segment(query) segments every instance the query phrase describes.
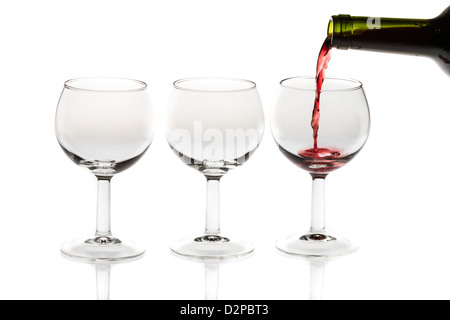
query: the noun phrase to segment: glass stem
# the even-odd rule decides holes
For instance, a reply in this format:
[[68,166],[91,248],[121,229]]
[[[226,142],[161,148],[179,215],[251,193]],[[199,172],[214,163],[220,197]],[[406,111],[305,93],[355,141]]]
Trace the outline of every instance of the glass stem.
[[110,200],[110,187],[111,177],[97,177],[98,179],[97,209],[96,237],[110,237],[111,235]]
[[311,218],[311,233],[320,233],[325,231],[325,177],[321,176],[322,177],[313,177],[312,184],[312,195]]
[[220,178],[215,178],[207,177],[207,192],[206,215],[206,221],[205,234],[212,235],[216,235],[220,233],[220,212],[219,207],[220,203],[219,198],[220,194],[219,193],[219,188]]

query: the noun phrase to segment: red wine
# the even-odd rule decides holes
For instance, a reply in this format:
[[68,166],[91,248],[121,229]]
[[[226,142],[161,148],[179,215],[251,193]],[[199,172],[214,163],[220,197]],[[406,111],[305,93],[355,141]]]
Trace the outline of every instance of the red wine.
[[344,155],[342,151],[338,149],[320,148],[315,149],[313,148],[302,150],[295,154],[288,151],[279,145],[280,151],[292,162],[316,177],[324,177],[329,173],[343,166],[351,160],[356,154]]
[[322,87],[323,83],[325,79],[325,72],[328,66],[328,64],[331,58],[331,39],[327,37],[324,42],[320,50],[317,62],[316,71],[316,92],[312,117],[311,125],[313,129],[314,146],[314,150],[317,151],[318,149],[317,142],[319,126],[320,116],[320,99]]

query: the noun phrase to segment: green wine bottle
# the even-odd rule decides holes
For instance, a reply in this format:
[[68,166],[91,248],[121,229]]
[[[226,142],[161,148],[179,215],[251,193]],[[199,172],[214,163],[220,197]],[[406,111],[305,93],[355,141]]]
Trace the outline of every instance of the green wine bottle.
[[431,19],[419,19],[385,18],[360,16],[340,15],[336,15],[331,17],[328,27],[328,38],[330,42],[330,46],[339,49],[354,49],[374,51],[390,53],[395,53],[429,57],[436,61],[444,71],[450,76],[450,6],[444,12],[435,18]]

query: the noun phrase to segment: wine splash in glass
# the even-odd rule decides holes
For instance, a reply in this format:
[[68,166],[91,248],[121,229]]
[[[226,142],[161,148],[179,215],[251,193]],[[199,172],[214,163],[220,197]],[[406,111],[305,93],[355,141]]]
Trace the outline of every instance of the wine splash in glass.
[[[285,253],[304,256],[332,256],[345,254],[355,251],[356,247],[352,242],[328,233],[325,227],[325,179],[329,173],[341,167],[350,161],[363,147],[369,135],[370,123],[369,109],[362,85],[359,81],[345,79],[323,78],[319,77],[315,78],[297,77],[283,80],[272,112],[271,123],[273,136],[282,153],[296,165],[310,173],[312,180],[312,197],[311,224],[309,232],[284,238],[277,242],[277,248]],[[311,108],[314,100],[313,122],[311,120]],[[318,85],[321,85],[320,91],[316,90]],[[331,57],[325,55],[325,59]]]

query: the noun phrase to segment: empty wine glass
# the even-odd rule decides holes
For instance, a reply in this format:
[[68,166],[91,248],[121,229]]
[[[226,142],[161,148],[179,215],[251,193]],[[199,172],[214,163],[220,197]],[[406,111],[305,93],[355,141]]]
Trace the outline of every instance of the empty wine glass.
[[111,233],[110,218],[110,181],[114,175],[127,169],[140,159],[151,144],[153,137],[153,113],[147,90],[147,85],[141,81],[117,78],[82,78],[66,81],[57,108],[55,126],[57,140],[68,157],[79,166],[89,169],[98,179],[97,217],[97,228],[93,237],[73,240],[63,244],[60,251],[71,257],[92,260],[118,260],[136,257],[143,254],[145,250],[141,246],[115,238]]
[[[310,173],[312,177],[312,201],[311,224],[310,230],[306,234],[291,236],[277,241],[277,248],[285,253],[306,256],[332,256],[345,254],[355,251],[356,247],[351,241],[328,234],[325,228],[325,209],[324,184],[326,176],[331,172],[341,167],[351,160],[360,150],[364,145],[369,135],[370,123],[370,117],[368,105],[362,85],[359,81],[344,79],[325,78],[320,95],[320,113],[312,117],[316,92],[316,78],[295,77],[283,80],[271,116],[271,124],[273,136],[282,153],[296,165]],[[312,126],[319,121],[316,144]]]
[[207,178],[206,228],[203,234],[190,237],[173,245],[171,249],[176,253],[185,256],[201,258],[217,258],[221,259],[240,256],[250,253],[255,249],[249,242],[223,235],[220,230],[219,217],[219,180],[230,170],[243,165],[257,148],[262,138],[264,129],[264,119],[262,107],[255,83],[246,80],[223,78],[192,78],[175,81],[168,109],[166,135],[169,145],[178,157],[187,165],[199,171]]

